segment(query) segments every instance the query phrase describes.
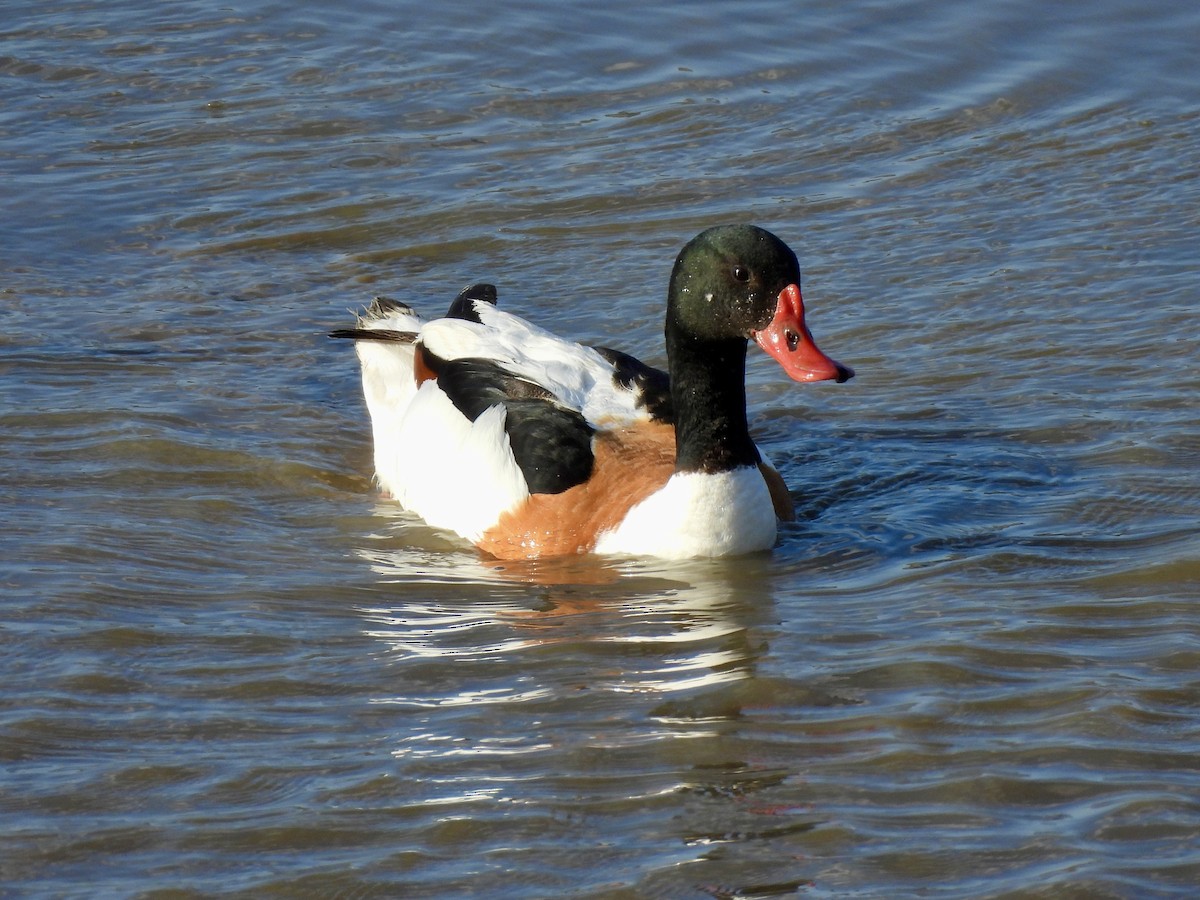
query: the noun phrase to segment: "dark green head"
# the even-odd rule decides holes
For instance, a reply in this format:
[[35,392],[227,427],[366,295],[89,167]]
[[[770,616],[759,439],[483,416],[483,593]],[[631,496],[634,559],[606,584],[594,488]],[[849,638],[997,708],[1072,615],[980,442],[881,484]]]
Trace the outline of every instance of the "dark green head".
[[691,240],[682,250],[677,258],[671,278],[669,297],[669,318],[673,318],[679,336],[703,340],[748,339],[754,331],[765,327],[774,316],[780,292],[793,283],[799,286],[800,270],[796,255],[784,242],[768,231],[751,225],[726,225],[708,229]]
[[752,225],[728,225],[710,228],[692,239],[680,252],[671,277],[666,324],[668,353],[682,344],[726,344],[753,339],[797,381],[831,380],[846,381],[854,372],[826,356],[818,349],[805,325],[799,266],[795,253],[774,234]]

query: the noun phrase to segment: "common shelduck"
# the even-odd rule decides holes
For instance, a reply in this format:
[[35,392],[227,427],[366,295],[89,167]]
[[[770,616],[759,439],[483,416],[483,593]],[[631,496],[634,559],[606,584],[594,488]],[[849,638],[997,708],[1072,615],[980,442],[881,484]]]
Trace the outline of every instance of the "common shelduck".
[[379,298],[359,318],[356,328],[331,334],[355,339],[373,432],[375,471],[381,488],[433,526],[451,530],[497,558],[527,558],[592,552],[678,558],[743,554],[773,546],[777,520],[793,517],[792,501],[781,477],[764,459],[748,433],[744,379],[748,340],[753,339],[796,381],[847,380],[855,373],[819,350],[806,326],[797,257],[783,241],[760,227],[736,225],[707,229],[687,244],[676,259],[669,286],[664,330],[669,375],[619,351],[567,341],[497,307],[495,287],[480,283],[463,290],[444,317],[424,322],[405,303]]

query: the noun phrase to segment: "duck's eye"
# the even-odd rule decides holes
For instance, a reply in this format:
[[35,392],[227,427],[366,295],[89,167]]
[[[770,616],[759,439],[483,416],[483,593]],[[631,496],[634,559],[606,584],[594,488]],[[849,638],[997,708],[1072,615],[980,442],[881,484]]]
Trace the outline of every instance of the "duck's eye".
[[735,265],[732,270],[733,277],[738,281],[744,283],[750,281],[751,274],[748,268],[740,265]]

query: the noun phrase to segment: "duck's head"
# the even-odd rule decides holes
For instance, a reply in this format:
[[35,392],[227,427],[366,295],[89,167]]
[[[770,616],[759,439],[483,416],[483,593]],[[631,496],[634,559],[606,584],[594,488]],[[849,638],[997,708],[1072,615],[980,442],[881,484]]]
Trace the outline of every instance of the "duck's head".
[[710,228],[691,240],[679,254],[671,278],[667,317],[668,347],[672,342],[744,340],[752,339],[778,362],[790,377],[798,381],[835,380],[842,383],[855,375],[852,369],[833,360],[819,349],[806,325],[798,261],[793,251],[773,233],[751,225],[729,225]]

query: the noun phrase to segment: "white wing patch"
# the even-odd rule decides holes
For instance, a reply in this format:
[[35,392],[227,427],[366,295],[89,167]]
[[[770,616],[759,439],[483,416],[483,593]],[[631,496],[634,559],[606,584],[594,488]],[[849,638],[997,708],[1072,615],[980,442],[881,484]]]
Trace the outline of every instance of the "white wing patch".
[[427,381],[417,390],[396,430],[396,442],[386,450],[383,466],[378,469],[379,482],[405,506],[436,527],[447,528],[475,542],[498,518],[530,496],[523,475],[512,456],[505,428],[505,409],[498,405],[487,410],[473,422],[463,416],[434,381]]
[[481,323],[457,319],[441,319],[428,323],[421,331],[420,339],[430,352],[442,359],[473,357],[491,360],[510,371],[545,387],[565,406],[577,410],[593,425],[616,422],[631,423],[648,418],[647,413],[636,405],[637,394],[615,383],[613,366],[596,350],[561,338],[523,319],[484,303],[476,303]]

